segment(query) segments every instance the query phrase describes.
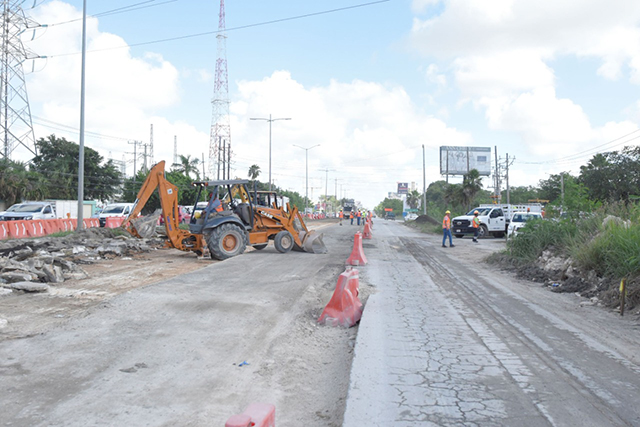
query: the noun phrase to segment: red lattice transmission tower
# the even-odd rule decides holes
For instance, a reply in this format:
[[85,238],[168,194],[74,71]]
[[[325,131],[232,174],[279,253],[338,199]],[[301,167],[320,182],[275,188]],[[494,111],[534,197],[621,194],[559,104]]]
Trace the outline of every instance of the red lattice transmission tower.
[[209,179],[220,179],[221,173],[228,178],[230,170],[231,146],[229,109],[228,76],[226,50],[226,37],[224,0],[220,0],[219,24],[217,37],[217,56],[215,73],[214,94],[212,101],[212,122],[210,135],[209,158]]

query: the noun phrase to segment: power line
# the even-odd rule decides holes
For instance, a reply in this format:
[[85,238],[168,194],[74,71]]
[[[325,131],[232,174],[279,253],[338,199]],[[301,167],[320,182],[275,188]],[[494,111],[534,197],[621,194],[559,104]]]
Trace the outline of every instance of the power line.
[[[154,2],[158,0],[148,0],[127,6],[126,6],[102,12],[88,16],[94,18],[129,12],[142,9],[163,5],[169,3],[173,3],[179,0],[167,0],[163,2],[151,5],[141,6],[146,4]],[[77,22],[82,20],[82,18],[78,18],[70,20],[52,24],[44,25],[49,27],[61,25],[69,23]]]
[[[569,161],[574,161],[578,159],[584,155],[591,154],[598,154],[597,149],[611,144],[627,137],[631,135],[640,131],[640,128],[639,128],[627,134],[609,141],[600,145],[591,148],[581,152],[576,153],[566,156],[550,160],[543,161],[539,162],[518,162],[525,164],[546,164],[561,163],[565,163]],[[609,148],[616,147],[627,143],[636,139],[640,138],[640,135],[639,135],[615,145]]]
[[[376,1],[339,8],[316,12],[268,21],[228,28],[222,32],[226,32],[240,30],[300,19],[321,15],[370,6],[391,1],[392,0],[379,0]],[[221,33],[220,30],[215,30],[187,35],[136,43],[122,46],[91,50],[87,51],[92,53],[106,51],[129,48],[178,40],[186,39]],[[74,52],[45,56],[49,58],[76,55],[81,52]]]

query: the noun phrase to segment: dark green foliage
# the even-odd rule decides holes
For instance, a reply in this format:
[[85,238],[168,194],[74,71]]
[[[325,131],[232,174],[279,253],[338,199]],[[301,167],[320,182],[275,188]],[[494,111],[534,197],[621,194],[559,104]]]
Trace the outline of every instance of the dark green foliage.
[[[78,192],[78,173],[79,145],[64,138],[56,138],[54,134],[46,138],[40,138],[36,143],[39,155],[33,158],[31,171],[39,173],[46,178],[47,185],[44,197],[54,199],[76,199]],[[119,191],[122,179],[121,174],[111,161],[104,164],[102,156],[96,151],[88,147],[84,147],[84,196],[85,200],[95,199],[102,200],[112,199]]]

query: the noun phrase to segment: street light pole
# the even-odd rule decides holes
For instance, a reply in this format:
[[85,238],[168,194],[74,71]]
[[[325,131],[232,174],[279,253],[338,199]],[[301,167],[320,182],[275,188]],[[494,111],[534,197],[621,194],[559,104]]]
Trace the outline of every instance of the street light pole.
[[271,185],[272,180],[271,179],[271,143],[272,127],[272,123],[273,121],[282,120],[291,120],[291,118],[277,118],[273,119],[270,113],[268,120],[267,118],[250,118],[250,120],[261,120],[268,121],[269,123],[269,190],[270,192],[272,188]]
[[302,149],[305,150],[305,165],[306,170],[305,175],[305,214],[308,212],[306,212],[308,201],[308,151],[313,148],[318,147],[320,144],[315,145],[311,147],[306,148],[298,145],[293,144],[294,146]]

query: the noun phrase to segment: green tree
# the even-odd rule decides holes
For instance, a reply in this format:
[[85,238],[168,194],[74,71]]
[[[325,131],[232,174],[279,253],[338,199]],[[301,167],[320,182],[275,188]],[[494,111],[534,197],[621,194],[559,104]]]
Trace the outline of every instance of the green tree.
[[[178,204],[185,206],[192,206],[196,203],[197,188],[192,186],[192,179],[181,172],[177,171],[171,171],[166,173],[166,180],[178,187]],[[131,203],[135,201],[138,193],[150,173],[141,169],[134,177],[126,179],[124,183],[124,187],[120,201]],[[143,209],[141,214],[145,215],[153,212],[157,209],[161,209],[161,205],[157,189],[150,196]]]
[[475,200],[476,196],[482,189],[482,179],[478,170],[477,169],[473,169],[463,176],[461,200],[463,205],[465,205],[467,210],[471,209],[471,205]]
[[191,158],[190,154],[186,156],[182,155],[179,155],[179,161],[177,164],[173,164],[172,167],[173,171],[179,172],[186,176],[190,178],[192,173],[195,174],[195,179],[198,180],[200,176],[198,168],[200,161],[197,157]]
[[417,209],[421,203],[422,201],[422,197],[420,193],[416,190],[413,190],[407,194],[407,203],[411,209]]
[[581,166],[578,181],[586,186],[590,199],[600,201],[622,201],[627,202],[636,196],[640,195],[640,147],[626,147],[620,152],[616,151],[594,155],[587,165]]
[[[56,138],[54,134],[44,138],[40,138],[36,143],[39,154],[32,159],[32,170],[46,177],[48,183],[45,194],[45,198],[62,199],[77,199],[78,177],[79,145],[64,138]],[[114,164],[110,161],[103,164],[103,158],[97,151],[85,146],[84,151],[84,193],[85,199],[92,199],[107,200],[113,198],[120,190],[122,182],[122,176]]]
[[381,203],[374,208],[374,210],[378,216],[383,217],[385,214],[385,209],[391,208],[396,216],[401,216],[403,211],[403,204],[402,200],[396,199],[385,198]]
[[256,180],[259,175],[261,171],[259,166],[255,164],[251,166],[248,171],[248,176],[251,181],[252,181]]
[[[514,187],[511,187],[509,193],[509,199],[510,203],[515,204],[520,204],[529,203],[529,200],[534,200],[539,199],[538,192],[538,188],[531,186],[518,186]],[[505,189],[502,193],[502,201],[506,203],[507,199],[507,192]]]
[[43,175],[27,170],[25,164],[7,159],[2,159],[0,162],[0,199],[6,203],[7,207],[17,202],[25,200],[39,200],[45,197],[46,181]]

